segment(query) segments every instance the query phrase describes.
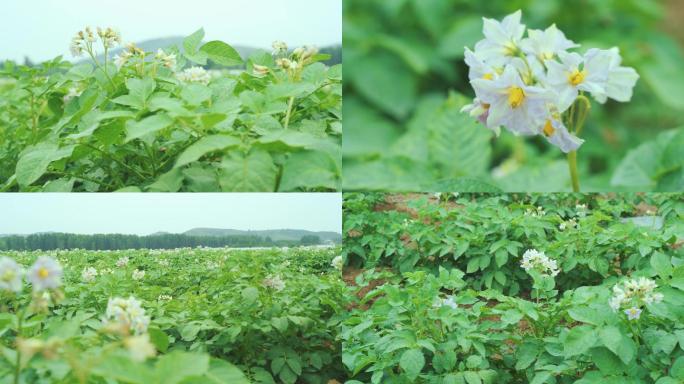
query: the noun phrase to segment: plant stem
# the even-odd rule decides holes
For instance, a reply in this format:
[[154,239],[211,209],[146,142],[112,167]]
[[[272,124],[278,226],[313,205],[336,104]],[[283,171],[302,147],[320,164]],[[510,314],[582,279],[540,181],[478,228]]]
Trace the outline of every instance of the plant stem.
[[291,96],[288,103],[288,108],[286,114],[284,124],[284,129],[288,129],[289,122],[290,120],[291,114],[293,107],[294,100],[294,96]]
[[[25,308],[17,312],[17,333],[16,342],[17,346],[16,353],[16,360],[14,380],[14,384],[19,384],[19,380],[21,372],[21,353],[18,344],[19,339],[22,337],[22,332],[23,318],[25,314]],[[17,298],[17,308],[19,305],[19,301]]]
[[577,168],[577,151],[572,151],[567,154],[567,157],[570,173],[572,184],[573,192],[580,192],[580,188],[579,179]]

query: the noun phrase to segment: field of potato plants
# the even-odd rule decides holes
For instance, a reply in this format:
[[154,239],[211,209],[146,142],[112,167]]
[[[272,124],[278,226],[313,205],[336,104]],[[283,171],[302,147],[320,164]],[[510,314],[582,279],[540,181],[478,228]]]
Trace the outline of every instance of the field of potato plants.
[[[338,191],[341,177],[342,91],[342,67],[322,64],[330,57],[309,46],[291,49],[283,42],[274,42],[272,52],[259,51],[244,59],[234,48],[221,41],[203,42],[204,30],[200,29],[183,41],[183,45],[148,53],[130,43],[114,57],[110,57],[113,49],[122,43],[121,35],[112,29],[86,29],[76,34],[71,44],[72,55],[83,58],[75,64],[60,58],[30,67],[7,61],[0,68],[0,191],[104,192],[115,191],[197,192],[220,191]],[[208,63],[223,69],[203,69]]]
[[346,288],[340,278],[341,259],[338,248],[302,248],[244,250],[221,248],[190,248],[171,250],[98,251],[4,252],[0,257],[0,383],[89,383],[190,384],[293,383],[325,384],[344,375],[337,329],[342,319]]
[[477,194],[347,194],[344,201],[344,279],[357,293],[342,327],[343,363],[352,384],[365,383],[498,384],[502,383],[563,384],[613,384],[638,383],[673,384],[684,383],[684,194],[521,194],[499,195]]

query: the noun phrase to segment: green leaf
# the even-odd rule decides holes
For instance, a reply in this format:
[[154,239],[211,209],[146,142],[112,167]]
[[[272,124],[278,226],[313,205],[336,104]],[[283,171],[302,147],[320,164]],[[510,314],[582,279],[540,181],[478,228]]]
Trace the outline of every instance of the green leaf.
[[226,43],[221,41],[211,41],[201,46],[200,51],[205,53],[209,59],[218,64],[226,66],[241,66],[245,63],[237,51],[233,47]]
[[270,154],[264,150],[254,149],[247,154],[239,153],[234,153],[224,158],[221,167],[219,182],[224,192],[274,192],[276,184],[277,169]]
[[224,135],[213,135],[204,137],[186,149],[178,158],[175,164],[175,167],[181,167],[197,160],[208,153],[221,150],[240,145],[242,143],[239,139],[232,136]]
[[92,372],[94,375],[113,380],[118,380],[125,383],[134,384],[144,384],[155,383],[154,379],[155,375],[149,367],[143,364],[138,364],[131,360],[129,356],[119,355],[110,355],[93,368]]
[[279,189],[281,191],[291,191],[300,188],[323,188],[335,190],[339,190],[340,186],[341,172],[341,159],[335,159],[330,153],[319,151],[305,151],[292,154],[283,167],[283,172]]
[[198,376],[203,375],[209,370],[209,356],[205,354],[190,353],[176,350],[168,354],[161,356],[158,360],[155,367],[159,384],[174,384],[179,383],[186,378],[193,376]]
[[654,252],[650,259],[650,263],[653,268],[659,276],[665,278],[669,277],[672,273],[673,269],[671,261],[669,256],[660,252]]
[[674,40],[664,35],[660,34],[656,36],[649,36],[650,48],[649,61],[642,65],[641,72],[644,79],[658,97],[661,102],[674,109],[684,110],[684,74],[681,70],[681,63],[684,62],[684,55],[679,45]]
[[164,353],[167,351],[169,344],[169,339],[167,335],[163,331],[157,328],[152,327],[148,329],[148,333],[150,337],[150,340],[160,352]]
[[191,35],[185,38],[183,42],[184,56],[190,60],[198,64],[205,65],[208,55],[206,52],[199,52],[199,47],[205,34],[204,30],[205,29],[201,28],[195,32]]
[[126,143],[166,128],[173,124],[173,119],[164,114],[151,115],[139,121],[128,120],[126,126],[126,131],[127,135],[124,142]]
[[175,168],[160,176],[155,182],[148,186],[148,191],[153,192],[177,192],[181,188],[183,181],[183,176],[179,168]]
[[62,159],[71,156],[74,146],[70,146],[61,148],[56,144],[48,142],[43,142],[38,144],[28,147],[21,153],[16,166],[16,180],[21,187],[25,187],[31,184],[37,180],[46,172],[49,165],[54,161]]
[[624,364],[629,364],[632,360],[636,353],[636,346],[632,340],[621,333],[620,329],[614,326],[605,326],[599,332],[599,339],[601,343],[622,360]]
[[468,384],[482,384],[482,381],[478,373],[473,371],[466,371],[463,373],[465,379]]
[[399,365],[404,371],[410,380],[415,380],[423,368],[425,364],[425,359],[423,354],[421,350],[415,349],[409,349],[404,352],[400,358]]
[[684,137],[684,128],[663,132],[654,140],[643,143],[638,147],[628,152],[616,169],[610,183],[615,186],[638,188],[643,191],[655,190],[660,191],[680,191],[684,186],[684,175],[681,168],[684,164],[684,157],[683,152],[677,149]]
[[413,74],[403,61],[394,55],[379,50],[372,55],[365,55],[357,58],[353,65],[346,67],[349,73],[348,78],[358,92],[383,111],[399,119],[406,118],[414,106],[418,87],[417,81]]
[[212,92],[210,88],[205,85],[201,84],[187,84],[181,91],[181,96],[189,105],[198,106],[211,98]]
[[208,371],[205,376],[209,381],[210,384],[250,384],[250,382],[238,368],[226,361],[214,358],[210,360]]
[[571,329],[568,333],[564,341],[564,348],[563,353],[565,357],[569,357],[585,353],[587,351],[595,344],[597,336],[595,330],[589,326],[579,326]]

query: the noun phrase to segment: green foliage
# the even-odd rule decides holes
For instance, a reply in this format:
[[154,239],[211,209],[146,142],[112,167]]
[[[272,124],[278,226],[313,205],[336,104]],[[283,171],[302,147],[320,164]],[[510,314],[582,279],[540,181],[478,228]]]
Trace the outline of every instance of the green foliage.
[[[30,301],[31,293],[25,290],[16,297],[5,290],[0,297],[0,341],[5,359],[0,360],[0,377],[11,378],[15,373],[14,360],[18,316],[24,316],[23,338],[50,341],[53,348],[24,358],[21,373],[21,383],[204,383],[220,384],[264,383],[301,383],[324,384],[343,375],[336,329],[344,312],[346,289],[340,279],[339,271],[331,267],[331,261],[340,249],[294,248],[251,250],[195,248],[181,248],[174,250],[87,251],[83,250],[58,251],[57,256],[64,269],[63,298],[46,311],[31,309],[18,315],[18,305]],[[137,297],[151,320],[148,331],[158,356],[143,362],[135,362],[102,322],[109,297]],[[21,264],[30,265],[40,252],[4,252]],[[87,267],[95,268],[98,273],[93,281],[83,280],[82,271]],[[135,269],[145,271],[142,280],[135,280],[131,274]],[[127,257],[128,263],[117,265],[117,260]]]
[[[176,55],[173,63],[134,47],[121,52],[129,59],[118,68],[109,58],[103,63],[92,61],[74,65],[59,58],[34,67],[19,66],[7,61],[0,70],[0,191],[169,191],[332,191],[341,189],[341,121],[342,89],[341,66],[328,67],[320,62],[326,54],[300,61],[296,70],[282,68],[268,52],[258,51],[244,59],[228,44],[218,41],[202,42],[204,31],[200,30],[183,40],[183,55],[173,46],[164,55]],[[200,67],[186,68],[193,64],[208,65],[225,67],[207,72]],[[189,79],[184,69],[194,71],[197,77]],[[246,70],[225,69],[244,65]]]
[[[396,195],[345,193],[345,255],[359,297],[342,326],[343,362],[354,383],[562,383],[680,383],[684,358],[684,313],[680,308],[684,298],[684,254],[681,247],[684,236],[684,197],[680,194],[643,195],[629,194],[593,195],[569,194],[499,195],[480,194]],[[616,282],[640,276],[654,280],[664,300],[646,304],[638,320],[628,320],[624,311],[613,311],[609,305]],[[543,251],[558,263],[561,272],[556,278],[520,267],[521,255],[531,247]]]
[[[586,140],[579,155],[579,172],[583,191],[635,190],[680,191],[684,182],[680,145],[671,144],[677,151],[667,156],[658,143],[680,134],[683,125],[684,75],[679,68],[683,55],[681,45],[660,30],[668,6],[654,0],[626,0],[593,1],[539,0],[496,1],[420,0],[376,1],[350,0],[344,2],[344,54],[346,59],[345,102],[346,130],[343,148],[345,190],[404,191],[517,191],[554,192],[571,190],[567,167],[562,153],[542,140],[516,137],[504,131],[499,138],[458,110],[473,96],[463,61],[464,46],[472,47],[482,36],[482,17],[500,18],[519,9],[524,10],[527,27],[537,29],[555,23],[570,38],[585,48],[619,46],[626,65],[634,67],[641,76],[631,103],[623,105],[611,102],[602,106],[594,104],[582,137]],[[449,190],[448,185],[468,186]]]

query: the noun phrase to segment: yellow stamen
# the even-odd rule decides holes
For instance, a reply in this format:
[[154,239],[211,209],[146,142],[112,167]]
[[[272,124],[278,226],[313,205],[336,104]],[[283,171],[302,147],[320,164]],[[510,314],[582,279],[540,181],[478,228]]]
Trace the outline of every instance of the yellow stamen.
[[493,74],[489,73],[487,73],[483,75],[483,79],[490,80],[494,79],[493,78]]
[[49,275],[49,271],[45,268],[40,268],[38,272],[39,277],[44,279],[48,277]]
[[543,132],[545,136],[550,137],[555,133],[555,129],[553,126],[551,122],[551,120],[547,120],[545,125],[543,128]]
[[549,60],[553,59],[554,55],[554,53],[552,52],[546,52],[541,54],[541,59],[544,60]]
[[1,279],[0,280],[7,282],[12,280],[13,278],[14,280],[15,275],[14,271],[10,270],[6,270]]
[[514,86],[515,87],[510,87],[508,90],[508,100],[509,104],[512,108],[516,108],[520,106],[524,101],[525,97],[525,94],[522,88]]
[[584,80],[587,74],[585,70],[580,71],[576,68],[569,76],[568,80],[571,85],[576,86],[584,82]]

